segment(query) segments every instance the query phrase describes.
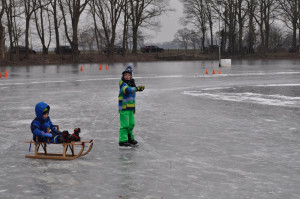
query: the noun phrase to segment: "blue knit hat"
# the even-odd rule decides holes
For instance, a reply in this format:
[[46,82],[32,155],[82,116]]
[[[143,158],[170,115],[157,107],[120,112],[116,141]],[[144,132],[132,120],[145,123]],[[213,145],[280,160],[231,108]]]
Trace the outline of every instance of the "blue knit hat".
[[125,70],[125,71],[122,72],[122,76],[123,75],[126,73],[131,73],[129,74],[133,75],[133,70],[131,65],[128,65]]

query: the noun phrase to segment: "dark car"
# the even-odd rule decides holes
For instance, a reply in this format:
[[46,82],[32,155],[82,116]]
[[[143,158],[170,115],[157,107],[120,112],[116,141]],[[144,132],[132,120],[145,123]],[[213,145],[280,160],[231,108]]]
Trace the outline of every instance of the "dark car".
[[[114,53],[120,54],[118,53],[123,53],[123,48],[120,46],[114,46],[113,50],[113,54]],[[108,47],[104,47],[102,50],[103,53],[107,53],[108,51]]]
[[[16,54],[17,52],[17,51],[21,54],[25,54],[26,52],[26,47],[24,46],[20,46],[16,47],[13,47],[10,51],[11,53]],[[32,54],[36,54],[36,51],[32,49],[28,49],[29,53]]]
[[[59,46],[59,48],[55,48],[55,53],[60,54],[72,54],[72,47],[70,46]],[[78,55],[80,53],[79,49],[78,51]]]
[[219,50],[219,46],[217,45],[209,45],[209,46],[204,48],[204,51],[212,52],[217,51]]
[[145,53],[158,52],[164,52],[164,49],[162,48],[160,48],[156,46],[145,46],[141,48],[141,52]]

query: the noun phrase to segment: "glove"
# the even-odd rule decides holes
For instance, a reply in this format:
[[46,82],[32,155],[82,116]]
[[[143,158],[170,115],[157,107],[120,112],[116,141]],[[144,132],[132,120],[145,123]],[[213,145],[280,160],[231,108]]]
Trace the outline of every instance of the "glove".
[[42,137],[52,138],[53,137],[51,133],[46,133],[42,131],[41,134]]
[[136,87],[137,89],[137,91],[142,92],[145,88],[145,86],[140,86]]

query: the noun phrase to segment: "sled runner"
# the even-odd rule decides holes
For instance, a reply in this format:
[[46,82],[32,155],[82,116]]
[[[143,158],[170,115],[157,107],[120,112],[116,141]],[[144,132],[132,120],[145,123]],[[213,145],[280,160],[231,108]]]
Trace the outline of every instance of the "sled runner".
[[[39,143],[38,138],[37,136],[35,140],[28,141],[24,143],[30,143],[30,148],[32,143],[34,144],[34,155],[25,155],[26,158],[47,159],[68,160],[72,160],[81,156],[84,156],[90,152],[92,148],[93,144],[93,140],[87,141],[73,141],[69,143],[64,143],[56,144],[48,142],[40,142]],[[63,149],[62,153],[48,153],[47,147],[49,147],[46,145],[55,145],[60,147],[62,145]],[[40,146],[43,150],[43,152],[39,152]],[[68,150],[68,148],[70,153],[67,154]],[[49,132],[49,129],[46,130]],[[84,149],[87,148],[87,150]],[[77,150],[74,149],[76,148]]]

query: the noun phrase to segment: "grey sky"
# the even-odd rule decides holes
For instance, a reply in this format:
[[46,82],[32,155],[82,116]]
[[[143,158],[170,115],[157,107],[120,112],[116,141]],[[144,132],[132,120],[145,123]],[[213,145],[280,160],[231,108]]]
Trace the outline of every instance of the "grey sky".
[[178,31],[176,30],[181,29],[181,26],[179,22],[179,18],[182,17],[182,13],[183,9],[182,3],[179,2],[179,0],[170,0],[170,7],[176,11],[170,12],[166,15],[161,16],[159,19],[161,23],[161,27],[160,31],[155,33],[151,34],[152,38],[147,39],[146,42],[150,42],[157,43],[168,41],[172,41],[174,37],[174,34]]

